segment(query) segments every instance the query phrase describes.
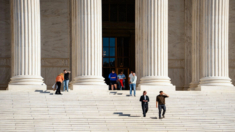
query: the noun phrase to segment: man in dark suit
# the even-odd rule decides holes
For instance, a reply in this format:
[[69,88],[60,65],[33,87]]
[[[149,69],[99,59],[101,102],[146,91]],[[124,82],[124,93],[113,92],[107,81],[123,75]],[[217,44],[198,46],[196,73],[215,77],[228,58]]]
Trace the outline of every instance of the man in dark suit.
[[148,106],[149,98],[146,94],[148,93],[145,91],[143,91],[143,95],[140,97],[141,105],[142,103],[143,116],[146,117],[146,114],[148,110]]

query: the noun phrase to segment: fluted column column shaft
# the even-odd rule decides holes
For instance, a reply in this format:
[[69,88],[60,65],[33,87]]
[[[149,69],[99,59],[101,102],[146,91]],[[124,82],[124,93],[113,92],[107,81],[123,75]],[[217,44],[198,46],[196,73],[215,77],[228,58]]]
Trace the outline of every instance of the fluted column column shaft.
[[12,20],[12,72],[12,76],[10,84],[27,84],[40,85],[44,82],[41,76],[41,40],[40,35],[41,37],[40,30],[40,0],[11,0]]
[[102,76],[102,20],[101,15],[102,17],[101,8],[101,0],[72,0],[71,7],[72,5],[72,42],[73,50],[72,48],[73,66],[73,72],[75,77],[74,84],[100,84],[104,85],[104,79]]
[[142,0],[144,4],[140,5],[143,6],[143,17],[142,21],[143,29],[143,44],[142,42],[143,48],[143,77],[141,80],[141,84],[152,85],[171,85],[170,79],[168,76],[168,0]]
[[140,82],[140,78],[143,77],[143,37],[142,39],[143,35],[143,25],[142,27],[143,21],[143,0],[136,0],[135,3],[135,56],[136,60],[135,65],[136,73],[137,77],[138,75],[137,80],[138,85]]
[[232,86],[231,83],[229,76],[229,70],[228,72],[229,67],[228,62],[229,64],[228,53],[228,39],[229,11],[229,0],[204,0],[202,1],[203,7],[203,22],[202,20],[203,26],[203,59],[203,77],[201,81],[200,85],[221,85]]
[[201,70],[201,64],[200,51],[201,46],[200,46],[202,41],[201,34],[202,27],[201,22],[202,17],[201,4],[201,0],[193,0],[192,3],[192,82],[190,84],[190,88],[196,88],[199,84],[201,76],[200,72]]

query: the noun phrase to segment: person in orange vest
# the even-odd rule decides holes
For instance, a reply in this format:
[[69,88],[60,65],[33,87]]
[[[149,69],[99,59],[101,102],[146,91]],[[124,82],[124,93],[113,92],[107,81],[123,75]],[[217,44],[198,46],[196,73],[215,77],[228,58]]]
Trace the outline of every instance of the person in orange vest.
[[58,87],[55,94],[58,94],[62,95],[60,91],[61,85],[64,80],[64,74],[62,73],[60,74],[56,77],[56,84]]

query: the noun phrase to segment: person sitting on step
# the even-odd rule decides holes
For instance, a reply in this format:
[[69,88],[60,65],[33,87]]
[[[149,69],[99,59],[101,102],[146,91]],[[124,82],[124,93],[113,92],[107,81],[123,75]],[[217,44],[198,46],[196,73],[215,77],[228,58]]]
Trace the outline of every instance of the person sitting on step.
[[112,91],[114,86],[116,91],[117,89],[117,73],[116,75],[115,70],[112,70],[112,74],[111,72],[109,75],[110,82],[111,88]]
[[120,88],[120,90],[125,89],[125,81],[126,77],[123,73],[123,72],[122,70],[118,76],[117,75],[118,79],[118,83]]

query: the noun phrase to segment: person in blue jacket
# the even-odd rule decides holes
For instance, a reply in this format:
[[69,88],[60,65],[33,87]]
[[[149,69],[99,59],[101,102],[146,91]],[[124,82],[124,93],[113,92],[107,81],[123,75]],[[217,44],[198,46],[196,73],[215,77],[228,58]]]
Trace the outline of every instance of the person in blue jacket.
[[114,70],[111,71],[113,72],[109,74],[109,76],[111,88],[113,91],[113,85],[115,88],[116,91],[117,89],[117,75]]

